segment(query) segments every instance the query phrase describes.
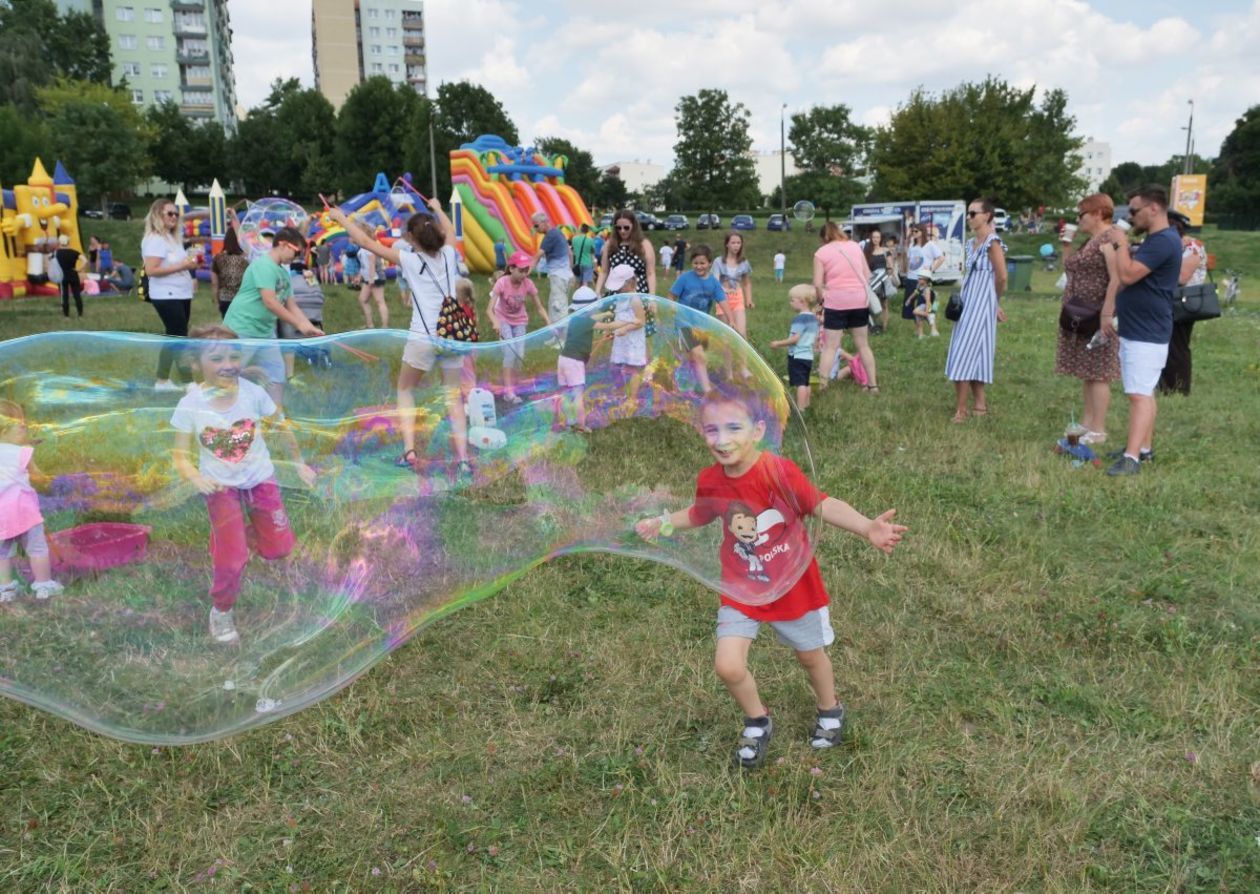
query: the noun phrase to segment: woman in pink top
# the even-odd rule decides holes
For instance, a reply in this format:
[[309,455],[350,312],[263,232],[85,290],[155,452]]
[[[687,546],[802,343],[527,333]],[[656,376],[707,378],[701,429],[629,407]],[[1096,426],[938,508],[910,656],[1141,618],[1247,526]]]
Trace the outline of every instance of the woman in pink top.
[[828,221],[821,230],[822,246],[815,252],[813,266],[813,283],[824,309],[823,332],[820,355],[820,389],[825,388],[845,329],[851,332],[870,382],[863,387],[870,392],[878,393],[875,363],[868,336],[869,310],[867,293],[870,271],[864,253],[835,222]]

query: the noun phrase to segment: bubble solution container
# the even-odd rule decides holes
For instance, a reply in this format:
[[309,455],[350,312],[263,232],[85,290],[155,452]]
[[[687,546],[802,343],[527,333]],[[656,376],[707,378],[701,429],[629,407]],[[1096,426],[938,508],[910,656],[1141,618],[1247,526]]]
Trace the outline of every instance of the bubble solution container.
[[94,522],[52,533],[48,537],[54,575],[65,573],[88,574],[118,566],[142,561],[146,556],[151,528],[143,525],[115,522]]

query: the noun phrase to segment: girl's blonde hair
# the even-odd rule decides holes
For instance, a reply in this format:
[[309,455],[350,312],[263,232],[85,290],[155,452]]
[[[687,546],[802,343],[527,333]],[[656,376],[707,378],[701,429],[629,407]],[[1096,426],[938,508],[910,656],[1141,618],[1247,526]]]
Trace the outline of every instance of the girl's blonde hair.
[[788,296],[790,300],[796,300],[804,302],[811,311],[817,308],[818,302],[818,298],[817,291],[812,284],[806,284],[802,283],[794,286],[789,289]]
[[158,236],[164,239],[181,241],[180,236],[182,220],[182,213],[178,222],[175,234],[170,233],[162,210],[169,206],[179,209],[171,199],[162,198],[153,202],[145,218],[144,231],[145,236]]
[[26,419],[23,408],[17,403],[13,401],[4,399],[0,399],[0,434],[7,432],[9,428],[20,423],[25,423]]
[[455,281],[454,287],[455,291],[454,297],[463,304],[472,304],[475,299],[475,295],[474,284],[470,279],[461,277]]

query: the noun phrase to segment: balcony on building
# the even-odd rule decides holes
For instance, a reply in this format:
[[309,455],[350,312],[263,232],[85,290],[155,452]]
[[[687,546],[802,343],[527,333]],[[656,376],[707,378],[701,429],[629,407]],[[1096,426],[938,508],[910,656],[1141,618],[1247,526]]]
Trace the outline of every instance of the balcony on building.
[[402,11],[401,26],[406,30],[423,30],[424,24],[424,20],[423,13],[415,11]]
[[424,66],[426,61],[424,54],[420,52],[416,52],[409,49],[404,52],[404,62],[409,66]]
[[176,62],[182,64],[209,64],[210,58],[209,50],[189,49],[179,47],[176,51]]
[[170,5],[172,10],[176,12],[202,12],[206,9],[204,0],[172,0]]
[[204,37],[208,35],[208,30],[204,22],[199,22],[192,18],[184,16],[176,15],[173,26],[173,33],[178,37]]
[[404,33],[402,40],[403,47],[413,48],[418,50],[424,48],[425,44],[425,39],[423,33]]

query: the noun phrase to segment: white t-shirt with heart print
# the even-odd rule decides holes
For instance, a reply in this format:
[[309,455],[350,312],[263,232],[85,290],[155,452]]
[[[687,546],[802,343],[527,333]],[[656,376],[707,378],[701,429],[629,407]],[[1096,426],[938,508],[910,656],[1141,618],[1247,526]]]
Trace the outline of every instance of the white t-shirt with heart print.
[[239,489],[249,489],[273,477],[275,470],[261,431],[262,420],[277,413],[277,407],[265,390],[252,382],[242,378],[239,382],[237,397],[232,406],[222,412],[214,408],[206,396],[205,385],[193,385],[177,405],[170,421],[177,431],[193,434],[199,449],[199,471],[205,477],[223,486]]

